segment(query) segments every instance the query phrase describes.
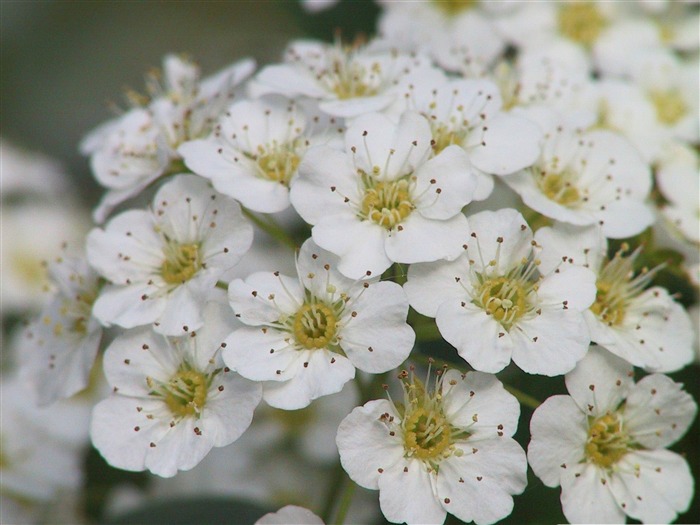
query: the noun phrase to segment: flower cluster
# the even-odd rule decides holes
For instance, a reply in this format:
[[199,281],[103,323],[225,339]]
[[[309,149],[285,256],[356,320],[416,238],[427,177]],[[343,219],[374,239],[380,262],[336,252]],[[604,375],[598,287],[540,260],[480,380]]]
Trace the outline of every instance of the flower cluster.
[[[570,522],[669,521],[689,508],[694,483],[686,459],[665,449],[680,439],[693,421],[698,405],[667,373],[680,371],[698,355],[687,303],[655,279],[665,271],[698,263],[698,162],[697,81],[697,42],[686,35],[699,10],[686,4],[658,3],[444,1],[440,2],[382,2],[377,38],[353,45],[302,40],[289,43],[282,62],[257,68],[244,59],[207,78],[192,61],[174,54],[165,57],[162,73],[149,76],[146,95],[129,94],[134,107],[87,135],[81,147],[105,192],[81,248],[54,254],[41,283],[51,297],[18,338],[20,377],[40,405],[60,404],[95,381],[91,370],[103,370],[108,388],[92,387],[91,443],[112,467],[170,477],[226,464],[228,473],[263,472],[281,433],[313,432],[312,461],[339,462],[354,484],[378,492],[379,507],[387,521],[443,524],[447,514],[483,525],[506,518],[526,486],[528,464],[547,487],[561,487],[562,512]],[[17,500],[53,498],[55,485],[76,485],[77,479],[30,478],[32,465],[53,450],[9,437],[2,458],[2,489]],[[553,395],[542,403],[506,383],[517,374],[563,378],[570,395]],[[321,519],[306,509],[288,507],[259,523]],[[523,403],[533,409],[528,450],[515,439]],[[675,243],[670,260],[658,260],[652,227]],[[215,451],[236,441],[240,456],[233,465]],[[443,340],[455,349],[438,361],[432,343]],[[3,439],[19,416],[3,411]],[[343,400],[314,421],[325,401]],[[75,456],[56,454],[72,473]],[[348,505],[338,505],[336,520],[342,522]],[[424,382],[416,368],[428,364]]]

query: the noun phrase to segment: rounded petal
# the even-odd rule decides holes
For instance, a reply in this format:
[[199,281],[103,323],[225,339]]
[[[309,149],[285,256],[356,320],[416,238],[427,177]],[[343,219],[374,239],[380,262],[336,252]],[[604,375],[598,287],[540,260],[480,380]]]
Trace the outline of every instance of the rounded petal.
[[443,523],[447,513],[439,502],[434,487],[434,481],[431,474],[422,461],[401,458],[392,468],[387,469],[379,476],[378,485],[380,491],[379,498],[381,510],[387,520],[397,523],[407,523],[407,525],[423,525],[432,524],[439,525]]
[[248,276],[245,280],[235,279],[229,284],[228,293],[229,303],[235,314],[243,323],[255,326],[276,322],[284,315],[294,314],[303,304],[304,292],[298,280],[282,275],[277,272],[257,272]]
[[302,352],[297,350],[292,343],[290,334],[273,329],[245,327],[233,332],[226,340],[226,347],[222,353],[223,360],[230,368],[236,371],[244,377],[256,381],[285,381],[293,377],[297,367],[297,361],[303,358]]
[[388,413],[396,419],[400,419],[389,400],[381,399],[370,401],[363,406],[355,408],[339,425],[336,440],[342,466],[354,482],[363,487],[374,490],[379,489],[378,482],[380,471],[390,470],[403,456],[404,452],[403,442],[399,436],[390,436],[390,430],[381,418],[383,414]]
[[602,523],[617,524],[625,522],[625,515],[613,496],[604,472],[592,465],[583,463],[575,468],[567,468],[562,478],[562,485],[561,500],[563,513],[570,523]]
[[566,386],[571,396],[584,413],[593,416],[603,416],[606,412],[615,410],[627,396],[634,382],[633,377],[633,367],[617,357],[598,347],[594,346],[589,349],[585,358],[580,361],[574,370],[568,373],[565,377]]
[[563,470],[579,463],[584,459],[584,449],[588,434],[588,423],[586,414],[579,408],[570,396],[558,395],[550,397],[535,410],[530,422],[531,440],[528,447],[528,461],[534,472],[547,487],[559,487]]
[[413,308],[421,314],[431,317],[436,317],[439,306],[447,300],[463,300],[466,296],[464,288],[459,284],[460,280],[468,278],[468,263],[463,256],[453,261],[438,261],[431,263],[424,263],[412,264],[409,268],[407,274],[407,281],[404,285],[404,289]]
[[460,213],[447,220],[433,220],[425,218],[419,213],[413,212],[390,232],[385,241],[386,254],[391,261],[405,263],[429,262],[441,259],[453,260],[464,251],[463,246],[468,235],[469,227],[466,217]]

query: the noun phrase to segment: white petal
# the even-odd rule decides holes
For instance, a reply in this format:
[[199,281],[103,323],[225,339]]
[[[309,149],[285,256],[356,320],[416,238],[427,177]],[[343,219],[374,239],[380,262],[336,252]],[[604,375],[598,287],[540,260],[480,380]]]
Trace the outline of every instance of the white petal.
[[402,440],[398,435],[390,436],[388,427],[379,419],[383,414],[388,413],[398,420],[399,416],[394,410],[393,405],[384,399],[370,401],[363,406],[355,408],[339,425],[336,440],[341,462],[343,467],[353,481],[363,487],[374,490],[378,490],[379,469],[386,471],[391,468],[403,457],[404,448]]
[[145,463],[145,467],[153,473],[163,477],[172,477],[180,470],[190,470],[200,462],[209,452],[214,444],[206,432],[199,428],[199,422],[193,417],[182,418],[174,427],[165,426],[167,430],[161,434],[153,437],[153,445],[149,444]]
[[605,350],[593,346],[589,350],[585,358],[579,362],[575,369],[564,377],[567,389],[574,400],[584,413],[593,416],[603,416],[606,412],[615,410],[626,396],[633,384],[633,367]]
[[298,367],[295,376],[285,382],[269,382],[264,385],[263,398],[271,406],[288,410],[294,410],[306,407],[315,399],[322,396],[340,392],[345,384],[355,377],[355,368],[347,358],[323,349],[307,352],[303,365]]
[[463,446],[463,456],[453,455],[441,463],[437,481],[438,495],[445,509],[465,522],[473,521],[478,525],[494,523],[508,516],[513,510],[513,494],[519,494],[524,490],[527,483],[527,463],[525,453],[515,440],[505,437],[475,442],[470,449],[470,439]]
[[234,313],[243,323],[256,326],[278,321],[283,315],[292,315],[303,305],[304,293],[298,280],[284,275],[276,275],[272,272],[258,272],[248,276],[245,280],[235,279],[229,284],[228,295],[229,302]]
[[498,114],[484,122],[484,127],[488,129],[484,132],[481,143],[475,147],[469,149],[470,160],[479,169],[487,173],[498,175],[506,175],[517,171],[531,165],[536,161],[540,154],[539,142],[541,137],[541,133],[537,125],[523,117],[502,113]]
[[585,356],[590,344],[590,337],[583,315],[576,311],[563,310],[559,307],[546,307],[542,306],[540,315],[526,321],[521,321],[511,329],[510,334],[513,340],[513,351],[512,360],[527,373],[553,376],[565,374],[573,369],[577,362]]
[[621,459],[619,474],[611,478],[611,489],[618,503],[625,504],[624,510],[631,517],[646,523],[671,523],[676,517],[677,513],[687,511],[693,495],[693,477],[686,461],[681,455],[662,449],[660,450],[643,450],[631,452]]
[[447,220],[461,212],[462,208],[471,202],[477,183],[476,178],[472,171],[468,155],[460,146],[449,146],[443,150],[436,156],[420,166],[415,173],[416,181],[416,186],[412,193],[416,196],[414,203],[422,216],[431,219]]
[[339,335],[340,345],[354,366],[369,373],[382,373],[397,367],[408,357],[415,341],[415,333],[406,322],[408,311],[408,301],[403,290],[398,284],[390,282],[371,283],[356,300],[347,304],[346,308],[358,313],[354,318],[346,312],[344,316],[344,324]]
[[623,198],[606,204],[606,209],[598,214],[599,221],[602,226],[603,233],[607,237],[616,239],[630,237],[639,234],[649,226],[654,223],[656,219],[650,206],[642,202],[636,200]]
[[390,105],[394,100],[394,95],[378,95],[370,97],[361,97],[339,100],[327,100],[319,103],[319,109],[325,113],[332,116],[346,118],[348,119],[369,113],[378,112]]
[[222,357],[228,366],[246,378],[256,381],[285,381],[291,378],[297,369],[296,362],[302,358],[302,352],[296,350],[293,346],[290,334],[273,329],[263,328],[250,328],[246,327],[235,331],[226,340],[226,347],[222,353]]
[[409,268],[407,274],[407,281],[404,285],[404,289],[413,308],[421,314],[432,317],[436,317],[439,306],[447,300],[463,300],[466,296],[465,291],[458,280],[467,279],[468,273],[468,261],[463,256],[453,261],[439,261],[432,263],[424,263],[412,264]]
[[261,84],[265,87],[265,92],[276,93],[280,93],[288,97],[296,97],[300,95],[304,95],[314,98],[319,98],[325,96],[325,92],[315,80],[314,75],[301,68],[286,64],[276,64],[264,67],[257,75],[255,79],[257,83]]
[[[566,468],[562,478],[562,485],[561,500],[563,513],[570,523],[604,523],[617,524],[625,522],[625,515],[614,498],[604,472],[590,464],[582,464],[572,468]],[[576,474],[580,474],[577,478]]]
[[382,512],[389,521],[397,523],[407,523],[407,525],[425,525],[432,524],[439,525],[443,523],[446,516],[446,512],[441,505],[433,487],[434,481],[423,462],[416,460],[408,460],[403,458],[390,468],[386,469],[379,477],[378,484],[380,492],[379,499]]
[[[468,217],[470,229],[476,237],[471,236],[467,238],[468,254],[470,259],[475,261],[477,271],[483,271],[482,263],[487,266],[491,260],[498,260],[500,268],[508,268],[528,257],[531,251],[532,233],[525,220],[520,213],[513,209],[505,208],[496,212],[490,211],[483,211]],[[497,242],[499,238],[503,238],[502,242]]]
[[[541,261],[540,270],[543,274],[549,274],[559,267],[562,271],[568,269],[569,265],[582,265],[597,273],[601,266],[607,251],[607,242],[599,226],[578,227],[557,222],[553,227],[544,227],[537,230],[534,237],[540,248],[537,252],[538,257]],[[566,257],[566,263],[563,262]]]
[[[305,508],[292,505],[287,505],[276,512],[266,514],[256,521],[254,525],[288,525],[294,523],[308,525],[324,525],[323,521],[319,517],[309,510]],[[315,6],[321,2],[315,2],[308,5]],[[314,9],[322,9],[326,6],[316,7]]]
[[[179,336],[202,327],[204,320],[202,314],[207,297],[199,285],[204,284],[196,281],[205,281],[205,276],[201,270],[198,275],[184,284],[176,288],[168,294],[166,305],[158,319],[154,328],[157,332],[168,335]],[[209,279],[211,286],[210,290],[214,291],[215,279]]]
[[392,261],[387,257],[385,247],[386,229],[370,221],[362,221],[352,214],[327,217],[314,226],[312,230],[312,237],[319,246],[337,255],[341,258],[338,268],[340,272],[350,278],[358,279],[368,276],[379,276],[390,266]]
[[558,395],[550,397],[535,410],[530,422],[531,440],[528,447],[528,461],[534,472],[547,487],[559,487],[563,469],[568,469],[581,462],[584,458],[584,449],[588,435],[588,423],[586,415],[576,404],[570,396]]
[[215,447],[225,446],[235,441],[242,435],[252,422],[254,410],[262,399],[262,385],[245,379],[231,371],[223,373],[215,377],[209,391],[200,428],[202,432],[206,432]]
[[549,274],[540,282],[537,293],[538,299],[542,304],[560,307],[565,304],[567,310],[573,310],[581,312],[589,308],[594,301],[597,293],[596,282],[596,275],[589,269],[577,266],[569,268],[564,271]]
[[647,448],[660,448],[670,446],[684,435],[694,419],[698,409],[697,405],[691,396],[682,390],[683,385],[675,382],[667,376],[659,374],[653,374],[643,378],[633,386],[627,398],[624,411],[625,423],[626,428],[635,441]]
[[454,370],[449,370],[444,374],[443,385],[443,407],[445,415],[453,426],[469,429],[471,439],[478,440],[499,438],[503,436],[511,437],[517,429],[520,412],[520,405],[514,396],[506,391],[500,381],[494,375],[477,372],[467,372],[465,376]]
[[414,211],[390,232],[385,243],[386,253],[391,261],[405,263],[428,262],[443,259],[452,260],[457,257],[464,251],[463,246],[468,236],[469,227],[466,217],[461,213],[447,220],[431,220]]
[[451,300],[443,303],[438,309],[436,317],[437,325],[442,336],[457,349],[459,355],[477,370],[484,372],[497,373],[510,363],[513,346],[513,342],[510,336],[501,325],[484,311],[468,302]]
[[136,284],[124,287],[107,285],[103,288],[93,306],[93,314],[103,325],[108,326],[115,324],[125,328],[131,328],[151,323],[157,320],[167,305],[167,297],[158,297],[159,291],[155,286],[144,284]]
[[301,247],[297,259],[297,268],[299,277],[305,288],[318,298],[324,299],[330,297],[332,302],[340,293],[348,293],[352,288],[357,289],[356,282],[344,276],[338,271],[339,259],[336,255],[321,248],[311,239],[307,239]]

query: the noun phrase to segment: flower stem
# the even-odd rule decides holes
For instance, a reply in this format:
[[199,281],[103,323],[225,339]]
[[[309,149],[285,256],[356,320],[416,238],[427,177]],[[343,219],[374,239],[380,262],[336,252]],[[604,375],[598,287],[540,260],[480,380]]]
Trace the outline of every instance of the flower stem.
[[337,525],[343,525],[344,522],[351,503],[355,488],[355,483],[348,479],[346,479],[345,486],[342,494],[337,513],[336,518],[334,522]]
[[514,396],[521,404],[536,410],[540,406],[541,402],[535,398],[516,388],[510,385],[504,384],[504,388]]
[[337,497],[339,493],[345,477],[344,475],[344,471],[339,460],[335,465],[329,485],[329,489],[327,494],[321,514],[321,517],[324,523],[329,524],[331,523],[332,514]]
[[298,250],[298,245],[290,235],[270,217],[262,218],[261,216],[257,215],[246,208],[242,207],[243,214],[247,217],[256,225],[272,237],[294,250]]

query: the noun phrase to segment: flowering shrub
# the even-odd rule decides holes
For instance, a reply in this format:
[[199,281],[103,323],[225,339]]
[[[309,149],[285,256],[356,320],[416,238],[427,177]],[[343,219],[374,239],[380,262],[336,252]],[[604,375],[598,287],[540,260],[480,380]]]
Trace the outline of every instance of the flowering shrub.
[[[509,518],[528,484],[561,489],[562,515],[571,522],[669,522],[689,509],[695,488],[690,467],[683,455],[665,449],[681,439],[694,420],[698,405],[668,373],[679,372],[699,357],[689,309],[697,299],[699,225],[697,6],[677,3],[509,2],[382,2],[377,37],[355,44],[301,40],[290,42],[280,63],[259,67],[245,58],[208,77],[189,59],[170,53],[135,105],[88,134],[80,146],[105,193],[93,213],[94,227],[50,255],[44,287],[51,297],[15,340],[20,370],[3,374],[2,521],[43,521],[42,511],[81,485],[80,453],[87,440],[115,469],[151,473],[151,495],[224,494],[260,504],[259,523],[376,522],[442,524],[450,513],[460,521],[485,525]],[[321,10],[333,2],[311,2],[308,9]],[[12,267],[3,254],[3,282]]]

